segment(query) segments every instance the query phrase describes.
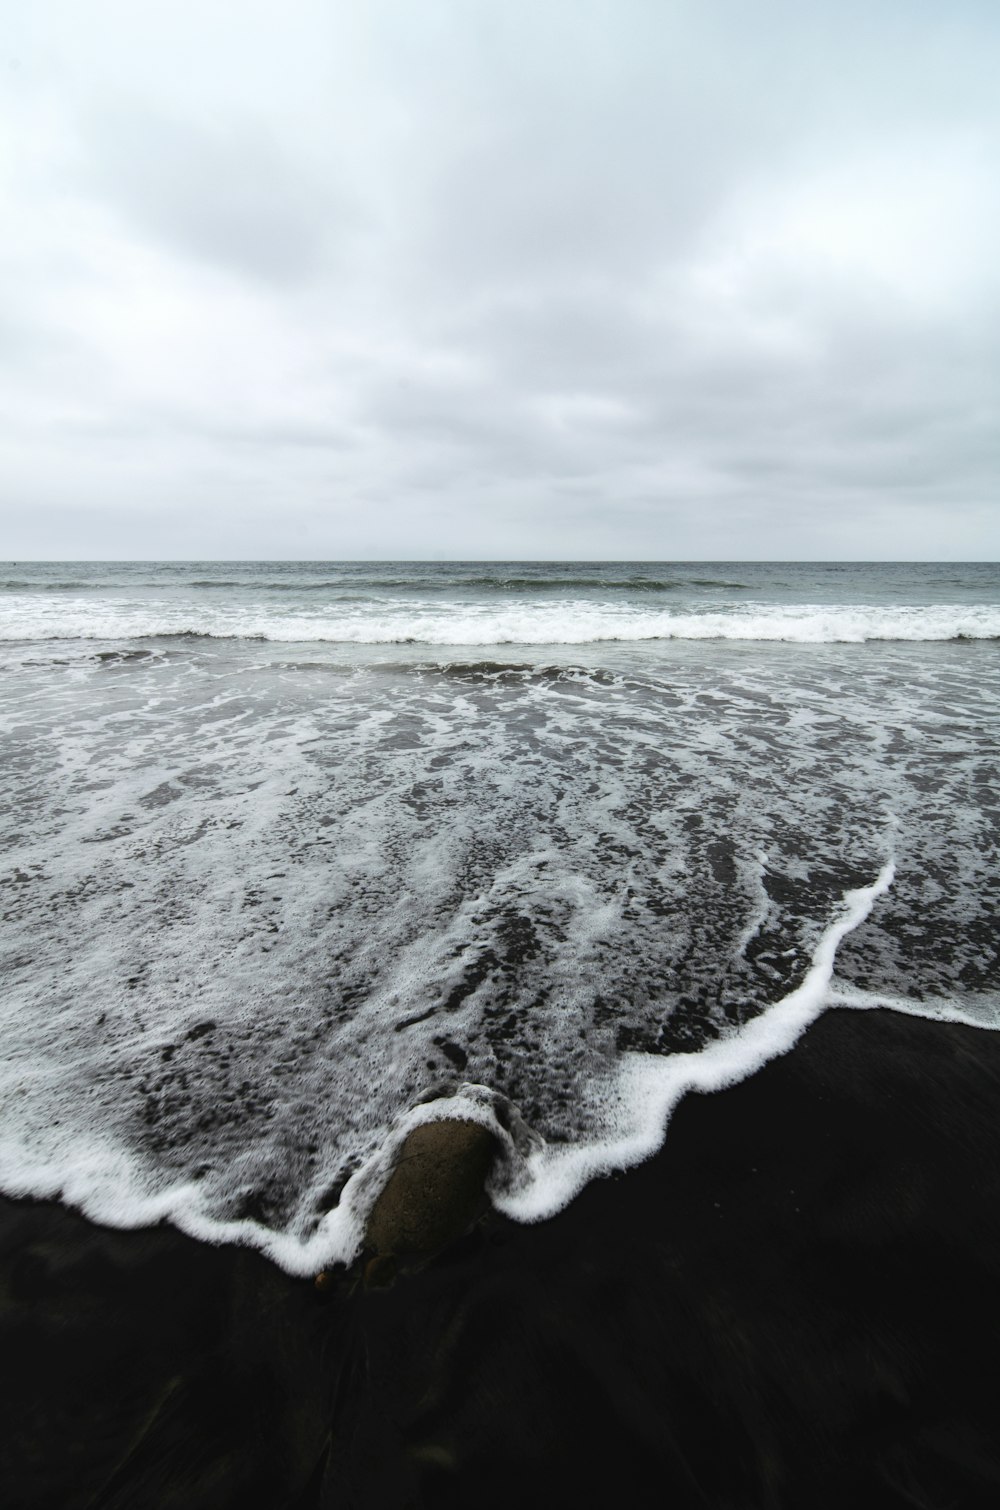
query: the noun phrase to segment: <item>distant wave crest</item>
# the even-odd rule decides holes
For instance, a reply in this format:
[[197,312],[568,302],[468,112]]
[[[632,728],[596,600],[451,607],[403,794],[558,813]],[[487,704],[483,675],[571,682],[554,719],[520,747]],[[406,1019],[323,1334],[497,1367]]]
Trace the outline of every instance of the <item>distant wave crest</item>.
[[607,576],[510,576],[491,574],[478,576],[440,577],[397,575],[293,581],[248,582],[244,580],[203,578],[194,580],[187,585],[196,590],[252,589],[264,593],[343,593],[346,589],[403,590],[437,594],[473,589],[480,593],[492,591],[500,594],[592,590],[619,592],[663,592],[692,587],[707,589],[746,590],[746,583],[712,578],[669,579],[634,576],[616,578]]
[[280,643],[387,644],[425,644],[431,646],[570,645],[617,641],[698,640],[812,643],[839,643],[986,640],[1000,638],[1000,607],[990,605],[907,607],[843,605],[756,605],[717,611],[674,613],[643,606],[554,601],[527,605],[455,604],[436,606],[374,604],[365,609],[346,604],[315,610],[306,606],[277,616],[260,607],[242,605],[198,607],[190,603],[124,604],[20,601],[0,605],[0,639],[9,641],[68,640],[127,640],[181,636],[261,640]]
[[[197,577],[187,580],[180,576],[168,580],[171,588],[201,592],[247,592],[266,597],[272,594],[331,594],[343,600],[353,593],[358,601],[365,600],[371,592],[406,591],[437,596],[470,590],[481,594],[493,592],[499,595],[585,591],[656,593],[691,588],[747,591],[747,583],[721,578],[653,577],[643,574],[612,576],[607,574],[581,575],[505,575],[501,573],[466,575],[399,573],[347,574],[333,577],[276,579],[259,576]],[[28,592],[32,593],[128,591],[143,583],[80,578],[48,579],[25,577],[0,580],[0,592]]]

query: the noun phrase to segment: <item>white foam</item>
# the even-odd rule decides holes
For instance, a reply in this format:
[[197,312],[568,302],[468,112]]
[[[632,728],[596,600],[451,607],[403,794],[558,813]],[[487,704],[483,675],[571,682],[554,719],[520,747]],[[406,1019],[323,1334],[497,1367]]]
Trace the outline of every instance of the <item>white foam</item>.
[[[0,1183],[19,1194],[58,1195],[107,1224],[134,1226],[166,1217],[203,1240],[250,1242],[296,1273],[355,1250],[369,1203],[411,1121],[471,1103],[491,1119],[490,1086],[520,1107],[545,1144],[513,1139],[493,1187],[497,1203],[530,1220],[562,1205],[586,1179],[651,1153],[680,1094],[737,1080],[790,1043],[834,993],[912,1011],[908,990],[969,1014],[972,986],[989,970],[984,932],[995,886],[987,773],[995,746],[996,686],[964,647],[770,656],[619,650],[601,657],[616,675],[526,667],[355,657],[351,676],[329,675],[331,656],[281,657],[244,644],[196,641],[133,656],[42,656],[11,666],[0,711],[1,907]],[[881,882],[852,891],[880,867],[889,828],[898,869],[890,896],[863,921]],[[681,1052],[720,1029],[727,1035],[701,1052]],[[762,1011],[738,1033],[723,1026]],[[445,1098],[410,1111],[431,1090]]]
[[969,994],[959,998],[915,998],[889,993],[861,991],[833,981],[827,990],[823,1005],[830,1008],[846,1008],[862,1010],[884,1009],[929,1020],[953,1023],[1000,1032],[1000,993]]
[[[489,1192],[496,1207],[517,1221],[536,1222],[558,1213],[592,1179],[639,1163],[660,1149],[676,1104],[690,1091],[713,1092],[739,1082],[791,1048],[827,1005],[890,1006],[909,1011],[909,1004],[830,989],[838,943],[868,916],[875,902],[892,884],[895,863],[888,861],[870,886],[844,894],[840,913],[821,936],[803,984],[750,1023],[697,1053],[662,1056],[625,1054],[612,1078],[588,1086],[590,1132],[586,1140],[570,1148],[548,1145],[517,1118],[517,1136],[497,1118],[493,1091],[468,1083],[453,1094],[403,1111],[385,1140],[346,1184],[336,1207],[325,1215],[307,1238],[274,1230],[252,1219],[221,1220],[206,1209],[203,1190],[195,1180],[181,1180],[164,1187],[144,1172],[142,1162],[102,1139],[82,1143],[76,1135],[56,1139],[48,1160],[25,1159],[23,1144],[0,1143],[0,1184],[9,1194],[60,1199],[99,1223],[120,1228],[139,1228],[166,1220],[200,1241],[253,1245],[289,1273],[306,1276],[331,1263],[349,1263],[360,1249],[367,1216],[395,1162],[400,1145],[413,1127],[444,1118],[462,1118],[486,1127],[497,1137],[502,1150]],[[972,1014],[946,1008],[920,1014],[956,1021],[978,1021]]]
[[21,1141],[0,1140],[0,1186],[9,1196],[59,1200],[103,1225],[127,1231],[167,1222],[202,1242],[250,1246],[261,1251],[288,1273],[305,1277],[331,1264],[351,1262],[361,1249],[368,1215],[395,1164],[404,1139],[417,1126],[439,1120],[458,1119],[476,1123],[491,1132],[499,1145],[498,1170],[509,1172],[523,1164],[524,1150],[538,1141],[511,1107],[500,1121],[496,1113],[497,1097],[488,1088],[468,1083],[452,1094],[406,1110],[395,1120],[385,1139],[346,1184],[335,1208],[325,1214],[308,1237],[272,1229],[253,1219],[221,1220],[207,1208],[204,1192],[197,1181],[180,1179],[164,1187],[137,1158],[104,1139],[81,1140],[78,1136],[50,1140],[47,1159],[27,1157]]
[[1000,638],[1000,607],[993,605],[872,606],[850,605],[733,604],[694,612],[670,613],[636,603],[597,603],[591,600],[466,604],[431,609],[419,602],[373,603],[362,612],[354,605],[301,606],[295,611],[276,615],[257,605],[144,599],[135,601],[11,594],[0,600],[0,641],[71,639],[121,641],[183,634],[287,643],[320,643],[365,645],[414,643],[435,646],[558,645],[666,640],[781,641],[799,643],[858,643],[870,641],[938,641]]
[[600,1135],[575,1148],[541,1146],[527,1157],[524,1182],[515,1190],[495,1194],[497,1207],[519,1221],[543,1220],[566,1206],[584,1185],[596,1177],[640,1163],[661,1148],[671,1114],[688,1091],[711,1092],[733,1085],[759,1070],[766,1062],[789,1051],[822,1011],[839,942],[868,916],[877,898],[888,891],[895,873],[894,861],[887,862],[872,885],[845,894],[841,915],[823,933],[801,986],[747,1025],[696,1053],[669,1056],[628,1055],[612,1080],[601,1087]]

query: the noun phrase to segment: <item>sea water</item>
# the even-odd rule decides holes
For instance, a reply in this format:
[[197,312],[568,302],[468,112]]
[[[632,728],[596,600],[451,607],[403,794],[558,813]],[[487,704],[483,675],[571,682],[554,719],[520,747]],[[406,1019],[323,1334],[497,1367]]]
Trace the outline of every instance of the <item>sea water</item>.
[[504,1147],[490,1193],[501,1208],[526,1220],[552,1214],[593,1176],[655,1150],[679,1095],[732,1082],[787,1047],[826,1005],[883,1006],[995,1028],[1000,1022],[997,840],[1000,751],[1000,570],[991,564],[189,563],[8,563],[0,568],[0,784],[2,788],[0,1186],[14,1194],[57,1195],[101,1221],[131,1226],[166,1217],[200,1237],[254,1243],[295,1273],[351,1256],[394,1149],[415,1120],[460,1113],[493,1127]]

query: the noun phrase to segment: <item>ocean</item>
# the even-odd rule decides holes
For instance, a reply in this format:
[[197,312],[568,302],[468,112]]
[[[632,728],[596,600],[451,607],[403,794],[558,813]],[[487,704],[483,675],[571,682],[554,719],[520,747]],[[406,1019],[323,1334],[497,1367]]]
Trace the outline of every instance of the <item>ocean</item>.
[[405,1133],[421,1119],[462,1114],[493,1128],[504,1147],[490,1190],[498,1209],[526,1221],[553,1215],[593,1177],[634,1164],[659,1146],[678,1098],[736,1081],[788,1047],[824,1009],[881,1007],[988,1028],[999,1027],[1000,569],[995,564],[66,562],[0,565],[3,1061],[0,1067],[0,1187],[10,1195],[56,1196],[101,1223],[129,1227],[167,1219],[199,1238],[256,1245],[289,1272],[306,1274],[357,1251],[365,1215]]

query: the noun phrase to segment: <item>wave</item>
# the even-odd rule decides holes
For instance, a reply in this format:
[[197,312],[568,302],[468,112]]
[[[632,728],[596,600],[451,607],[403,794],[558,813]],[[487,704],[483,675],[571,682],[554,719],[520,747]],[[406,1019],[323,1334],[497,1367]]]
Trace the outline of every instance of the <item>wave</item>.
[[518,608],[513,605],[453,604],[425,610],[418,605],[374,605],[365,611],[339,604],[318,612],[307,608],[278,616],[251,605],[198,607],[188,603],[39,605],[21,602],[16,607],[0,603],[0,641],[159,639],[180,636],[292,643],[321,643],[355,645],[411,644],[436,646],[567,645],[668,640],[789,642],[802,644],[984,640],[1000,639],[1000,605],[965,606],[752,605],[720,611],[675,613],[632,605],[593,604],[582,601],[553,602]]
[[31,578],[10,578],[0,581],[0,591],[36,593],[84,591],[130,591],[139,586],[168,586],[196,591],[246,591],[266,595],[274,594],[357,593],[363,601],[362,589],[418,592],[422,595],[434,595],[468,589],[506,593],[549,593],[570,590],[653,593],[693,588],[749,591],[747,583],[719,578],[656,578],[640,575],[614,577],[606,575],[524,575],[508,576],[498,573],[470,576],[437,572],[434,576],[425,574],[353,575],[317,579],[269,580],[261,576],[178,579],[132,582],[74,578],[48,581]]
[[[219,661],[264,662],[264,676],[186,680],[186,665],[211,662],[215,645],[172,639],[155,646],[127,721],[116,670],[14,687],[33,743],[8,771],[10,832],[35,814],[9,857],[17,881],[7,900],[6,1064],[0,1064],[0,1182],[24,1194],[57,1195],[102,1221],[135,1226],[168,1218],[205,1240],[249,1242],[303,1275],[356,1250],[369,1204],[411,1119],[447,1112],[495,1121],[494,1087],[529,1121],[536,1139],[506,1140],[492,1194],[509,1214],[530,1220],[559,1209],[588,1178],[634,1162],[657,1145],[679,1096],[732,1082],[789,1046],[835,990],[835,956],[852,1006],[948,995],[984,957],[979,931],[989,909],[988,794],[969,780],[989,745],[990,679],[965,675],[969,696],[956,703],[952,665],[928,687],[874,673],[845,698],[840,654],[832,678],[805,676],[800,654],[742,656],[747,674],[697,650],[631,695],[619,677],[609,695],[515,696],[524,661],[552,667],[557,655],[486,652],[418,657],[449,662],[456,681],[497,677],[495,690],[361,676],[342,688],[275,680],[272,663],[301,655],[219,655]],[[959,762],[922,732],[944,716],[965,729]],[[125,641],[105,664],[145,652]],[[898,834],[902,875],[891,871]]]
[[0,591],[33,593],[40,592],[62,592],[100,590],[127,590],[127,583],[100,582],[71,579],[47,582],[30,579],[0,579]]
[[[457,586],[513,592],[551,592],[555,590],[605,590],[639,592],[663,592],[691,587],[748,590],[747,583],[711,578],[684,578],[666,579],[643,576],[611,577],[606,575],[586,576],[505,576],[494,574],[474,577],[457,577],[440,585],[450,588]],[[438,584],[419,578],[371,579],[372,586],[411,586],[423,588],[436,588]]]
[[[774,1057],[788,1052],[825,1007],[838,944],[867,918],[874,904],[892,886],[895,864],[889,859],[869,884],[843,894],[815,945],[808,968],[799,986],[747,1023],[698,1050],[664,1056],[630,1051],[620,1056],[612,1071],[587,1086],[588,1124],[572,1142],[547,1141],[524,1121],[518,1108],[486,1086],[468,1082],[400,1113],[347,1179],[333,1208],[325,1211],[308,1234],[270,1225],[258,1216],[228,1214],[225,1202],[212,1202],[197,1174],[178,1170],[171,1174],[118,1144],[110,1129],[89,1128],[83,1137],[47,1126],[30,1147],[11,1134],[0,1140],[0,1187],[9,1195],[39,1199],[59,1198],[97,1222],[124,1229],[168,1221],[200,1241],[241,1243],[259,1249],[290,1274],[306,1277],[335,1262],[349,1263],[361,1249],[367,1216],[393,1167],[405,1137],[418,1124],[446,1117],[467,1119],[485,1127],[495,1136],[500,1152],[486,1189],[495,1207],[517,1221],[534,1222],[556,1215],[594,1178],[639,1164],[662,1146],[673,1110],[687,1093],[716,1091],[746,1079]],[[228,1177],[238,1180],[247,1172],[239,1161]],[[188,1029],[188,1041],[207,1025]]]
[[365,587],[376,590],[414,590],[426,595],[465,590],[527,593],[566,590],[605,590],[617,592],[663,592],[692,587],[748,591],[747,584],[728,580],[708,578],[676,579],[654,579],[646,577],[570,576],[505,576],[497,574],[474,576],[447,576],[438,574],[434,577],[413,575],[345,578],[283,582],[246,579],[196,579],[185,585],[197,590],[246,589],[267,593],[292,593],[341,592],[346,588]]

